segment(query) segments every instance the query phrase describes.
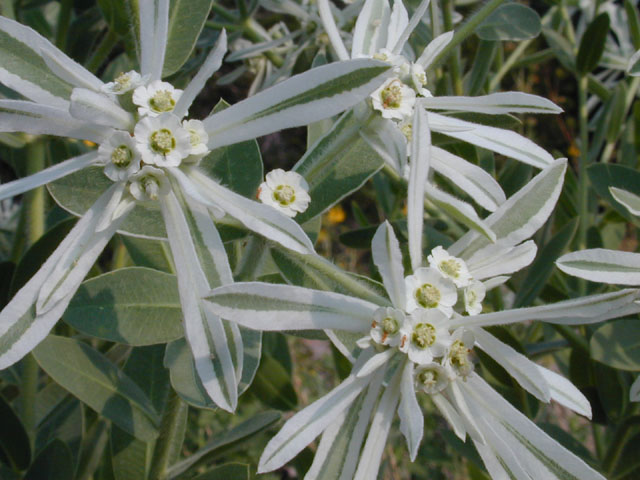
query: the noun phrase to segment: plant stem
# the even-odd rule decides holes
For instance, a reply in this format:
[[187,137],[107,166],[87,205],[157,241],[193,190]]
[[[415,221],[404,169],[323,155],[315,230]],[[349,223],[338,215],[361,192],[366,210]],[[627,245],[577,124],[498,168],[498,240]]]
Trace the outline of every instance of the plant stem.
[[473,33],[477,26],[483,21],[506,0],[490,0],[467,21],[454,35],[451,41],[432,62],[432,66],[447,58],[450,53],[469,36]]
[[66,46],[67,33],[69,28],[72,10],[73,0],[61,0],[60,10],[58,15],[57,26],[55,41],[55,45],[60,49],[64,51]]
[[86,68],[94,74],[104,62],[115,46],[118,40],[117,34],[113,31],[110,28],[101,41],[93,55],[89,59],[86,64]]
[[[453,87],[455,95],[463,96],[463,85],[461,75],[460,59],[458,54],[456,51],[450,59],[450,65]],[[453,8],[453,4],[451,0],[442,0],[442,11],[445,31],[449,31],[453,30],[453,22],[452,18]]]
[[0,13],[4,16],[11,19],[15,20],[14,0],[2,0]]
[[[590,223],[590,218],[588,200],[588,180],[587,175],[589,144],[588,127],[587,93],[588,79],[586,75],[582,75],[578,80],[579,112],[578,110],[579,122],[580,148],[580,153],[578,169],[578,213],[579,217],[578,248],[582,250],[587,248],[587,233]],[[580,282],[580,295],[583,296],[586,292],[586,283],[584,280]]]
[[581,335],[575,332],[570,326],[558,324],[554,324],[553,327],[558,333],[568,341],[570,345],[589,354],[590,349],[589,344],[585,338]]
[[172,454],[174,450],[174,442],[180,428],[183,418],[182,412],[186,406],[171,387],[160,427],[160,434],[157,440],[155,447],[149,475],[149,480],[163,480],[167,477],[166,473],[170,463]]
[[217,4],[215,1],[212,5],[212,11],[224,18],[224,19],[233,23],[237,23],[238,19],[236,16],[223,7]]
[[602,469],[608,474],[607,478],[613,478],[613,473],[621,456],[629,438],[634,431],[633,427],[637,426],[637,423],[629,421],[623,421],[616,429],[611,442],[602,463]]
[[[265,38],[255,26],[258,26],[254,20],[250,16],[242,23],[244,35],[250,40],[255,43],[259,43],[271,40],[270,38]],[[269,59],[277,68],[281,67],[284,63],[284,59],[279,55],[271,51],[267,51],[262,54]]]

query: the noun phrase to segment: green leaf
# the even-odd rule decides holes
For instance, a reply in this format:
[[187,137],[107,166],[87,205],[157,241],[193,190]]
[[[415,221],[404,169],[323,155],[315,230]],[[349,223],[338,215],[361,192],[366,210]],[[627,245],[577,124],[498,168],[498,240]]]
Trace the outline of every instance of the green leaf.
[[63,317],[65,322],[82,332],[98,338],[135,346],[163,343],[178,339],[184,334],[181,322],[183,316],[178,293],[176,276],[142,267],[130,267],[107,273],[83,282],[71,301]]
[[45,447],[38,455],[29,469],[24,476],[24,480],[43,480],[72,479],[74,475],[74,464],[70,449],[63,441],[55,439]]
[[213,0],[171,0],[170,5],[168,35],[165,57],[162,75],[164,77],[171,75],[179,70],[189,57],[202,30],[209,14]]
[[35,442],[35,450],[38,451],[43,449],[52,441],[56,439],[64,442],[71,450],[73,458],[73,464],[76,465],[79,458],[83,436],[83,426],[84,420],[82,404],[74,397],[61,387],[54,383],[50,383],[54,386],[63,391],[66,397],[38,423],[38,427]]
[[215,468],[192,479],[194,480],[249,480],[249,465],[237,463],[230,463]]
[[617,212],[629,221],[634,222],[634,218],[624,206],[616,201],[610,192],[609,187],[615,187],[635,193],[636,195],[640,193],[638,186],[640,183],[640,173],[636,169],[621,165],[611,164],[599,164],[590,165],[587,170],[590,181],[596,193],[614,207]]
[[137,439],[126,432],[115,426],[112,426],[110,436],[111,460],[115,480],[121,480],[138,479],[143,480],[147,478],[147,465],[149,465],[153,454],[153,443],[146,443]]
[[572,221],[562,227],[538,253],[536,258],[529,268],[526,276],[517,292],[514,302],[513,308],[518,308],[531,305],[545,286],[553,271],[555,261],[570,243],[576,231],[579,219],[575,218]]
[[137,266],[150,268],[172,274],[173,270],[172,259],[168,242],[164,241],[152,240],[137,237],[127,236],[120,237],[124,244],[130,257]]
[[191,455],[186,459],[172,466],[167,473],[168,479],[174,479],[185,473],[198,468],[199,466],[211,461],[220,456],[224,455],[245,442],[249,441],[262,431],[268,428],[281,419],[280,412],[270,411],[259,414],[243,422],[226,432],[211,438],[205,446]]
[[576,60],[576,67],[579,73],[584,75],[594,70],[597,66],[603,54],[610,25],[609,15],[605,12],[598,15],[589,25],[585,31],[581,39]]
[[634,3],[630,0],[624,0],[624,8],[626,13],[627,19],[627,23],[631,37],[632,43],[635,49],[640,49],[640,18],[636,7]]
[[497,50],[498,43],[493,41],[481,40],[476,53],[468,81],[468,89],[469,95],[474,96],[481,93],[488,78],[488,74]]
[[104,356],[86,344],[74,339],[50,335],[32,351],[42,369],[62,386],[97,412],[107,418],[127,432],[144,441],[150,441],[156,437],[159,419],[149,399],[135,383]]
[[118,35],[123,36],[128,34],[130,29],[130,23],[127,5],[127,0],[98,0],[98,5],[110,29],[117,33]]
[[504,41],[508,40],[513,41],[525,40],[537,37],[542,29],[540,18],[534,10],[524,5],[513,3],[503,4],[493,12],[477,27],[475,32],[482,40],[499,41]]
[[7,463],[13,470],[25,470],[29,465],[31,461],[31,450],[29,437],[19,418],[4,398],[0,394],[0,417],[2,420],[2,428],[0,428],[0,460]]
[[552,50],[558,60],[564,67],[570,71],[575,71],[576,67],[572,46],[564,37],[557,32],[549,28],[543,28],[543,34],[547,43]]
[[253,381],[250,391],[264,404],[272,408],[283,410],[293,410],[297,405],[298,401],[297,396],[292,384],[290,375],[284,366],[269,354],[263,353],[260,366]]
[[607,323],[599,328],[592,336],[590,342],[592,358],[611,367],[624,370],[636,371],[640,371],[640,335],[638,335],[638,321],[635,319],[623,319]]
[[343,115],[333,127],[314,144],[296,164],[293,169],[307,180],[310,190],[311,201],[307,210],[297,216],[296,220],[302,223],[320,214],[360,187],[383,166],[384,160],[360,137],[359,133],[362,127],[362,119],[352,110]]

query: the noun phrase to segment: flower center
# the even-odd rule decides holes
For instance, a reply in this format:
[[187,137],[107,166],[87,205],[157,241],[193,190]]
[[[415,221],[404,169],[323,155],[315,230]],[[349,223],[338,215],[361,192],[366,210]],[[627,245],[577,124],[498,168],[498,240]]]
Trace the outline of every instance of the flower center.
[[158,153],[165,155],[172,151],[176,145],[176,141],[171,131],[165,128],[156,131],[151,134],[150,139],[150,145],[153,150]]
[[149,105],[157,112],[168,112],[173,110],[175,106],[175,101],[172,96],[171,92],[167,90],[158,90],[154,95],[149,101]]
[[381,325],[382,323],[382,329],[385,334],[392,335],[397,333],[399,329],[399,327],[398,323],[396,319],[392,317],[387,317],[382,320]]
[[289,205],[295,201],[295,192],[294,188],[288,185],[280,185],[275,188],[273,194],[273,198],[279,203],[283,206]]
[[111,155],[111,160],[114,165],[119,168],[126,168],[130,165],[133,155],[130,149],[127,145],[120,145],[114,149]]
[[392,83],[386,88],[381,91],[380,94],[381,101],[384,108],[391,108],[396,109],[400,107],[402,98],[402,91],[400,86],[396,83]]
[[399,126],[400,130],[407,139],[409,141],[413,140],[412,139],[412,123],[407,122],[405,123],[401,123]]
[[415,291],[415,297],[418,304],[424,308],[433,308],[437,307],[439,302],[441,298],[441,294],[438,288],[431,284],[426,283],[421,286]]
[[159,181],[154,177],[149,175],[143,177],[139,180],[141,188],[145,193],[151,200],[157,200],[160,189]]
[[199,134],[194,130],[193,129],[189,129],[190,138],[190,142],[192,147],[195,147],[201,143],[201,138]]
[[412,341],[414,345],[421,349],[426,349],[434,343],[436,339],[436,330],[434,326],[430,324],[426,323],[418,323],[414,328],[412,336]]
[[418,380],[422,385],[428,389],[433,389],[437,386],[439,376],[437,371],[429,369],[423,371],[418,374]]
[[450,277],[456,278],[459,276],[461,268],[460,264],[454,259],[450,259],[446,260],[443,260],[439,265],[440,270]]
[[457,340],[451,345],[449,353],[449,357],[452,367],[456,370],[463,375],[470,373],[472,365],[469,359],[469,349],[461,341]]
[[122,72],[116,79],[115,77],[115,84],[116,82],[115,89],[117,91],[122,91],[128,89],[130,85],[131,81],[130,75],[127,73]]

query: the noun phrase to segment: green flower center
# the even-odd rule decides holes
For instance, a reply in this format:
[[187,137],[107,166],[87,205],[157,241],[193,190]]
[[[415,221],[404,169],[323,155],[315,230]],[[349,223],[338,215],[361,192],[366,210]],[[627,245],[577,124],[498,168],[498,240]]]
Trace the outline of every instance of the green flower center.
[[111,155],[111,160],[114,165],[119,168],[127,168],[131,163],[133,155],[130,148],[126,145],[120,145],[114,149]]
[[461,265],[457,260],[453,259],[449,259],[447,260],[443,260],[439,265],[440,270],[450,277],[456,278],[460,275]]
[[469,360],[469,349],[461,341],[457,340],[451,345],[449,353],[449,358],[452,366],[459,372],[463,374],[470,372],[471,364]]
[[160,189],[159,181],[154,176],[148,175],[143,177],[139,181],[142,189],[148,197],[152,200],[157,200]]
[[389,108],[396,109],[400,107],[402,98],[402,91],[400,85],[393,83],[381,91],[380,97],[382,104],[385,109]]
[[273,193],[273,197],[280,205],[285,206],[289,205],[295,201],[295,192],[294,188],[288,185],[280,185],[275,188]]
[[175,101],[172,96],[171,92],[167,90],[158,90],[154,95],[149,101],[149,104],[155,112],[168,112],[173,110],[175,106]]
[[397,333],[399,329],[399,327],[398,323],[396,319],[392,317],[387,317],[382,320],[382,328],[383,332],[389,335],[393,335]]
[[412,124],[410,123],[404,123],[399,126],[401,131],[407,139],[409,141],[413,140],[412,139]]
[[116,82],[115,90],[118,91],[126,90],[130,85],[131,81],[130,77],[128,73],[122,73],[116,78],[115,79],[115,84]]
[[189,129],[191,130],[188,130],[190,135],[190,143],[193,148],[201,143],[201,139],[199,134],[194,130]]
[[421,349],[425,349],[431,346],[435,342],[436,338],[436,330],[434,326],[430,324],[426,323],[418,323],[414,328],[412,336],[412,341],[414,345]]
[[439,289],[433,285],[428,283],[425,283],[418,288],[415,292],[415,297],[418,304],[424,308],[433,308],[437,307],[439,302],[441,298],[441,294]]
[[433,370],[425,370],[420,372],[418,376],[418,381],[428,389],[433,389],[437,384],[439,376],[437,371]]
[[171,131],[167,129],[161,129],[152,133],[150,137],[150,145],[153,151],[165,155],[172,151],[176,145],[176,141]]

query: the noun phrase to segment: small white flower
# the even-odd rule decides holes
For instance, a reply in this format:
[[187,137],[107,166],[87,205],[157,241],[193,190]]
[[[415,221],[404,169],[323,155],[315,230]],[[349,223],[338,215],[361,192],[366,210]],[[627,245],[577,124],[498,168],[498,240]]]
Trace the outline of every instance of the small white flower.
[[394,347],[400,345],[402,336],[401,334],[402,328],[405,322],[405,316],[402,311],[389,307],[382,307],[375,312],[370,333],[371,338],[376,342],[383,345]]
[[143,77],[137,72],[132,70],[128,72],[119,74],[113,82],[106,83],[100,88],[103,93],[119,95],[126,93],[144,84],[148,77]]
[[486,289],[485,284],[479,281],[473,280],[464,290],[464,299],[465,309],[469,315],[478,315],[482,310],[482,301],[485,297],[486,293]]
[[411,82],[412,80],[413,87],[417,93],[425,97],[430,97],[432,96],[431,92],[427,89],[425,87],[427,83],[427,78],[426,73],[423,67],[419,64],[413,63],[410,68]]
[[457,301],[457,290],[452,281],[444,277],[436,270],[432,268],[418,268],[413,275],[405,277],[406,305],[407,311],[411,312],[418,308],[427,309],[438,309],[448,317],[452,316],[453,308]]
[[382,85],[370,95],[374,109],[379,110],[384,118],[401,120],[412,115],[413,108],[416,101],[416,94],[414,90],[406,85],[397,78],[391,78]]
[[105,165],[104,172],[107,177],[114,181],[125,180],[140,169],[140,155],[136,147],[136,143],[129,133],[121,131],[116,131],[107,141],[99,146],[98,151],[99,158],[102,164]]
[[163,167],[172,167],[179,166],[182,160],[190,154],[192,149],[190,133],[182,127],[178,119],[169,113],[156,117],[145,117],[135,126],[134,133],[137,149],[141,154],[143,162]]
[[449,376],[446,369],[437,363],[432,363],[417,368],[415,374],[415,383],[418,388],[431,395],[438,393],[445,389],[449,383]]
[[465,287],[469,285],[472,279],[472,277],[465,262],[461,259],[450,255],[445,249],[439,246],[432,250],[431,254],[428,257],[428,261],[431,267],[436,269],[444,276],[452,280],[457,287]]
[[450,335],[446,326],[448,321],[448,317],[438,310],[426,310],[420,309],[413,312],[402,329],[402,341],[400,346],[400,350],[408,354],[410,360],[415,363],[423,365],[431,363],[434,358],[441,357],[445,354],[451,342]]
[[304,212],[307,208],[311,199],[308,193],[309,187],[305,179],[297,173],[291,171],[287,172],[281,169],[275,169],[267,174],[263,183],[259,186],[259,198],[262,203],[269,205],[277,209],[289,217],[293,217],[298,213]]
[[136,200],[144,202],[155,201],[161,196],[169,192],[170,187],[163,170],[149,166],[144,166],[142,169],[131,177],[129,189],[131,193]]
[[450,338],[450,345],[446,355],[445,365],[450,368],[458,375],[464,377],[468,376],[473,371],[474,366],[469,354],[475,343],[475,339],[472,332],[461,327],[454,331]]
[[201,157],[205,155],[210,151],[207,146],[208,139],[208,135],[205,130],[202,122],[198,120],[184,120],[182,123],[183,128],[189,132],[190,136],[191,150],[190,155]]
[[135,89],[133,95],[132,100],[134,104],[138,105],[138,113],[141,115],[146,115],[154,117],[163,113],[172,112],[176,104],[182,93],[182,90],[176,89],[169,83],[156,80],[145,86],[140,86]]

